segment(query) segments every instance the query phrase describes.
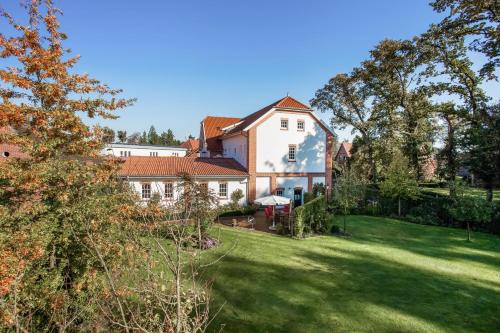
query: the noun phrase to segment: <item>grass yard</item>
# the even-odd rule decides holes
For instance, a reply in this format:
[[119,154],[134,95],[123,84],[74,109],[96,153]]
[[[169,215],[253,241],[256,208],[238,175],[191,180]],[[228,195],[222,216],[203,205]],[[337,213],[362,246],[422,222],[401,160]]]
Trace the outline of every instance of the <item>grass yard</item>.
[[[481,188],[466,188],[464,193],[466,196],[479,198],[486,199],[486,190]],[[438,188],[422,187],[422,190],[439,194],[444,195],[448,195],[449,193],[449,189],[447,188]],[[496,189],[498,190],[493,190],[493,201],[500,201],[500,190]]]
[[236,242],[236,247],[220,262],[205,273],[215,279],[213,289],[215,306],[226,302],[213,324],[214,331],[221,324],[225,324],[224,332],[481,332],[498,332],[500,328],[500,237],[476,233],[471,244],[465,241],[465,231],[454,229],[412,224],[386,218],[355,216],[348,219],[348,229],[353,235],[348,238],[325,236],[297,240],[256,232],[221,227],[219,231],[224,245],[205,254],[212,258],[226,251]]

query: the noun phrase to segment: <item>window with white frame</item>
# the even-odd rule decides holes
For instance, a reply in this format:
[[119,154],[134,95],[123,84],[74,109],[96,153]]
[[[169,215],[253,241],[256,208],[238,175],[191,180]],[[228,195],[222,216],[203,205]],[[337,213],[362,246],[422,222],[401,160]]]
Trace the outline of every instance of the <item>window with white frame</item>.
[[227,198],[228,192],[228,184],[224,182],[225,183],[219,183],[219,197],[223,198]]
[[288,157],[288,161],[296,161],[296,145],[289,145]]
[[142,199],[150,199],[151,197],[151,184],[147,183],[143,183],[142,185],[142,189],[141,193]]
[[284,118],[283,117],[280,121],[280,129],[283,130],[288,130],[288,119]]
[[300,131],[304,131],[305,127],[305,123],[304,120],[298,120],[297,123],[297,130]]
[[179,153],[178,152],[174,152],[173,151],[172,156],[178,157],[179,155]]
[[149,154],[150,156],[154,156],[157,157],[158,156],[158,152],[150,152]]
[[165,183],[165,198],[168,199],[172,199],[173,197],[173,183]]
[[123,157],[127,157],[131,156],[131,151],[120,151],[120,156]]
[[276,195],[279,196],[283,196],[284,194],[284,188],[277,188],[276,191]]

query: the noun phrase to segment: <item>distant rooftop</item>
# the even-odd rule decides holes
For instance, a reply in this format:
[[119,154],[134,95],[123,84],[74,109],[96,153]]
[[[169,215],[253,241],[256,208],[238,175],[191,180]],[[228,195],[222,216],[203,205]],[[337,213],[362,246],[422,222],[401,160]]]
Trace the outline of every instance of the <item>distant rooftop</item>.
[[119,143],[113,143],[105,145],[108,147],[115,148],[128,148],[126,147],[141,149],[149,149],[154,148],[160,150],[165,150],[169,149],[185,151],[187,150],[187,148],[180,146],[169,146],[161,145],[143,144],[139,144]]

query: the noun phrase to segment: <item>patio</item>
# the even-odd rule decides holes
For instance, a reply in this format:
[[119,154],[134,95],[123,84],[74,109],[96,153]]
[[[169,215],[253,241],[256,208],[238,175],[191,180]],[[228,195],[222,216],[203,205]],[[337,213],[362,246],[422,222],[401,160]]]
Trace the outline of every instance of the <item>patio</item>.
[[[259,210],[252,216],[244,216],[226,217],[222,217],[218,218],[217,222],[227,226],[229,226],[247,229],[260,231],[275,234],[279,234],[279,230],[273,230],[269,228],[272,226],[272,218],[266,216],[265,210]],[[282,219],[278,214],[276,217],[276,225],[280,225]],[[288,217],[284,216],[283,219],[285,223]]]

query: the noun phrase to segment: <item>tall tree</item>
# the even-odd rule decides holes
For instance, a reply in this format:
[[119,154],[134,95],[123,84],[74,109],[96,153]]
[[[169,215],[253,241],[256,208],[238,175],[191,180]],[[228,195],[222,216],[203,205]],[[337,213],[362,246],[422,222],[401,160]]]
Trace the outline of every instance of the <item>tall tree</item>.
[[69,57],[69,51],[62,46],[67,36],[59,30],[58,11],[49,0],[27,2],[28,22],[23,24],[2,10],[1,14],[14,33],[10,36],[0,33],[1,83],[0,126],[14,129],[11,133],[0,135],[0,141],[17,144],[28,156],[24,159],[12,159],[0,164],[0,254],[2,258],[0,273],[1,288],[0,317],[0,330],[21,332],[82,331],[90,329],[89,321],[95,319],[95,296],[116,292],[111,284],[106,284],[106,273],[121,266],[121,255],[128,244],[122,232],[129,224],[130,218],[123,213],[133,202],[128,190],[115,180],[117,167],[115,160],[99,158],[99,151],[102,144],[103,132],[100,128],[88,128],[79,115],[109,119],[114,118],[114,111],[130,105],[132,101],[118,97],[120,90],[114,90],[85,74],[78,74],[74,67],[79,57]]
[[430,5],[438,12],[447,12],[448,14],[440,23],[431,27],[431,29],[436,31],[443,37],[449,40],[461,40],[468,36],[472,39],[467,48],[472,51],[481,52],[488,59],[483,65],[480,71],[481,75],[491,79],[495,78],[495,71],[500,63],[500,36],[499,32],[500,14],[500,5],[498,0],[434,0]]
[[159,144],[159,135],[158,135],[154,126],[151,126],[148,132],[147,137],[147,143],[155,145]]
[[367,148],[367,153],[371,171],[371,178],[375,183],[377,180],[377,169],[375,159],[374,142],[376,137],[377,123],[380,118],[380,114],[377,109],[370,107],[369,100],[371,96],[364,79],[366,76],[362,69],[356,69],[350,74],[339,74],[330,79],[327,84],[316,92],[315,96],[311,101],[311,105],[323,112],[331,112],[331,123],[334,128],[341,129],[351,126],[360,135],[362,142]]
[[337,179],[334,189],[334,202],[341,210],[343,214],[343,232],[347,234],[346,216],[350,213],[352,209],[356,207],[363,198],[365,191],[365,184],[362,179],[361,179],[347,167],[345,167],[341,174]]
[[419,179],[422,175],[422,166],[427,162],[432,151],[432,144],[435,131],[430,117],[431,111],[431,105],[428,99],[426,90],[420,85],[425,73],[421,67],[428,61],[428,56],[420,51],[412,41],[383,40],[372,50],[370,59],[362,63],[364,78],[375,100],[373,108],[380,109],[380,113],[384,114],[384,121],[380,127],[381,134],[390,137],[396,136],[394,141],[401,141],[401,148],[409,160]]
[[148,139],[146,131],[143,131],[142,135],[140,136],[139,143],[142,144],[146,144],[148,143]]
[[117,131],[117,135],[118,139],[121,143],[125,143],[127,140],[127,131],[122,130],[118,130],[120,131]]
[[104,143],[113,143],[115,140],[115,134],[114,130],[106,126],[102,129],[103,133],[103,138],[102,138]]
[[127,137],[127,143],[130,144],[137,144],[141,143],[141,134],[139,132],[135,132],[133,133]]

